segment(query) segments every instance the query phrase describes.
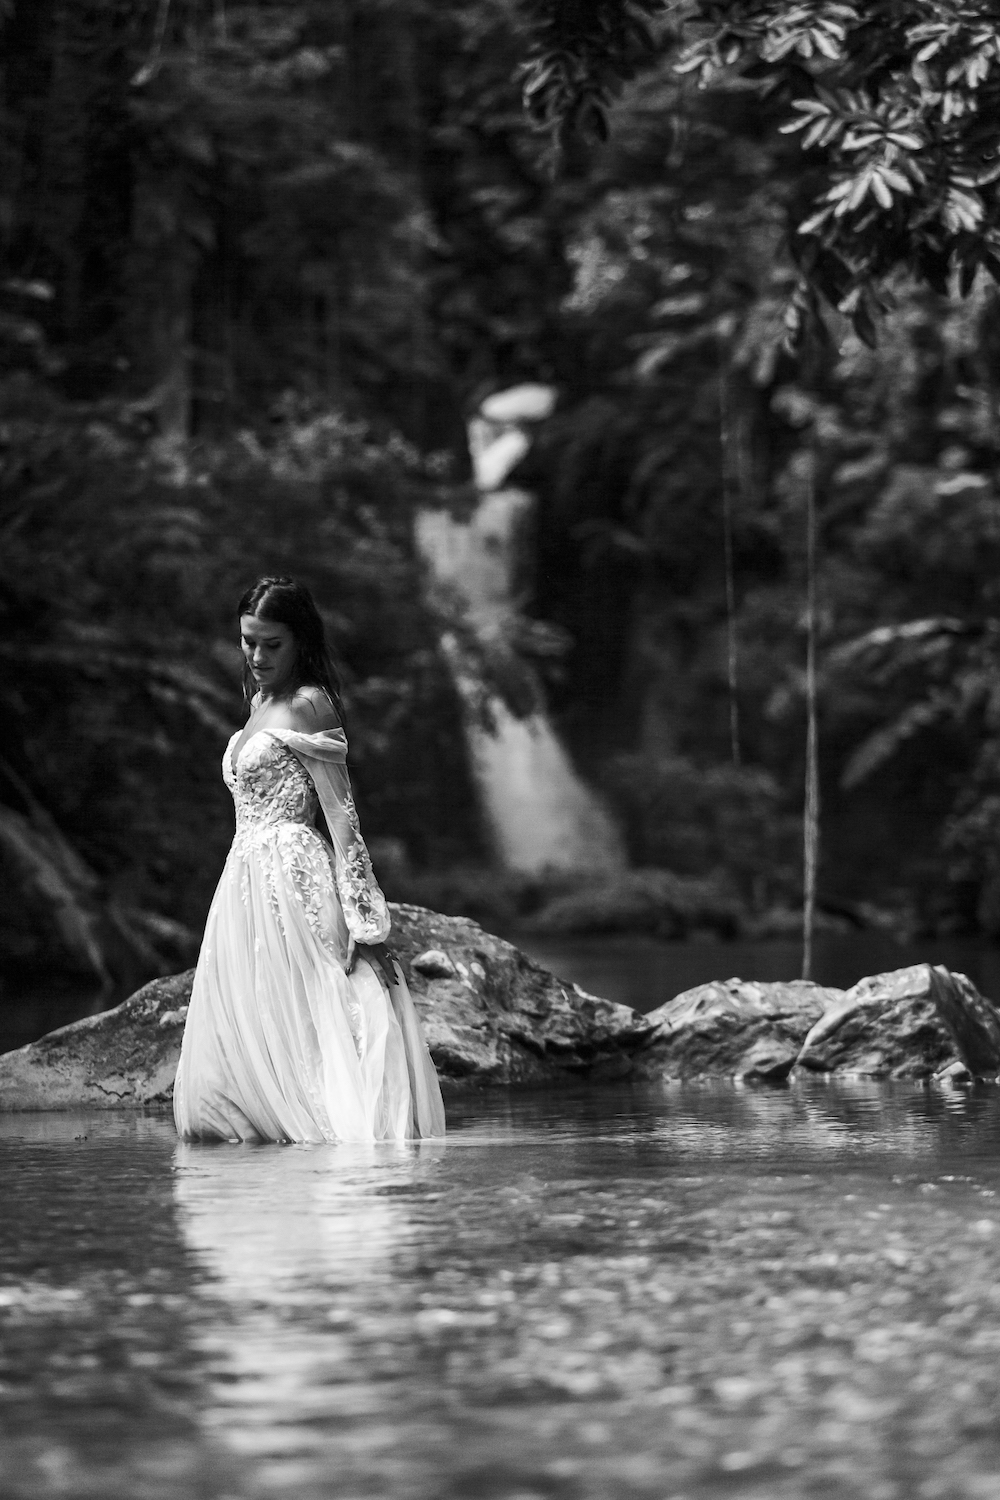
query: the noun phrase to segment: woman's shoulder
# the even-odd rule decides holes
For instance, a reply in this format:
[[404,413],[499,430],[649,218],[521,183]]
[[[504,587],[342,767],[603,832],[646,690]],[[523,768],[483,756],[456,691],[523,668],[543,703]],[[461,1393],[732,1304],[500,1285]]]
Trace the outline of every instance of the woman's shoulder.
[[274,726],[309,734],[313,734],[341,727],[340,717],[326,692],[316,685],[307,684],[299,688],[282,706],[274,718]]
[[335,711],[329,695],[319,684],[302,684],[296,691],[291,702],[298,704],[307,704],[333,712]]

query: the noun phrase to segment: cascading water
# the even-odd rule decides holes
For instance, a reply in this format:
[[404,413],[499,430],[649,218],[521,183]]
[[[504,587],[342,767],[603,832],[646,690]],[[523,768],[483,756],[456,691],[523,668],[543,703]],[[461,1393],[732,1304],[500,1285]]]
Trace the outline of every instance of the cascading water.
[[[448,633],[442,642],[466,708],[466,729],[473,766],[498,858],[509,869],[533,875],[547,870],[607,873],[625,864],[621,835],[594,792],[578,777],[546,714],[539,685],[522,665],[519,669],[530,686],[535,706],[518,717],[496,693],[486,690],[455,634]],[[529,425],[551,413],[556,394],[547,386],[525,385],[489,397],[469,424],[469,443],[479,500],[470,518],[460,521],[444,510],[423,510],[416,518],[416,539],[436,589],[460,603],[468,626],[483,652],[497,659],[512,656],[511,639],[518,616],[518,576],[524,551],[524,535],[536,502],[526,490],[506,485],[506,478],[530,447]]]

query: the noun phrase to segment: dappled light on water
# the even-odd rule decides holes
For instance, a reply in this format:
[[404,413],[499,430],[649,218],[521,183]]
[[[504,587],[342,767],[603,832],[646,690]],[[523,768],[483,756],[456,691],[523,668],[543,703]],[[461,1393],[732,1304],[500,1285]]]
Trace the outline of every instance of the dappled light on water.
[[982,1497],[997,1494],[1000,1319],[1000,1089],[934,1090],[908,1085],[808,1083],[775,1090],[689,1085],[548,1095],[485,1095],[453,1105],[447,1141],[385,1146],[245,1147],[179,1145],[165,1120],[99,1116],[9,1116],[0,1120],[0,1168],[5,1210],[0,1237],[0,1315],[6,1330],[3,1387],[5,1496],[244,1500],[370,1496],[505,1500],[695,1500],[704,1497]]

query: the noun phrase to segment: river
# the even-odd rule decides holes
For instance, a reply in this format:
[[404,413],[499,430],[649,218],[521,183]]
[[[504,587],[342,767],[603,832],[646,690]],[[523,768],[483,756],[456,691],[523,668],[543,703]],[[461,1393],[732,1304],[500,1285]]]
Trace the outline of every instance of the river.
[[723,1500],[994,1500],[1000,1489],[1000,1089],[805,1082],[774,1090],[683,1086],[484,1096],[453,1105],[446,1142],[372,1148],[179,1145],[166,1118],[104,1115],[0,1116],[0,1488],[5,1500]]

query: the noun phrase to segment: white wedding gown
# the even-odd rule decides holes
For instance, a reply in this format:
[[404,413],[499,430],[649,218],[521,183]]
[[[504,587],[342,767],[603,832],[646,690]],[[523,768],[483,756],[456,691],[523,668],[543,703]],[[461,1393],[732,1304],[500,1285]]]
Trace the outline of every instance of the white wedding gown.
[[[182,1138],[248,1138],[302,1142],[393,1140],[444,1135],[445,1123],[439,1083],[401,970],[391,988],[365,959],[345,972],[353,944],[385,941],[391,920],[361,836],[346,767],[347,741],[341,729],[312,734],[265,728],[250,736],[234,766],[235,734],[226,749],[222,772],[236,803],[236,835],[212,903],[194,981],[174,1090],[174,1116]],[[321,805],[333,844],[332,849],[313,824]]]

